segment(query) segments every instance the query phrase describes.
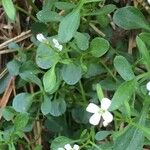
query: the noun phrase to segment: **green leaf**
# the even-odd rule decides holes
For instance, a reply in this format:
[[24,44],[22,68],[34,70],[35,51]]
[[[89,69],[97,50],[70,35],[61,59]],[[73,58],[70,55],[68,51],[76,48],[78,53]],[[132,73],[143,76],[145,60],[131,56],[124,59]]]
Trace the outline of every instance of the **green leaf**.
[[78,9],[73,11],[63,18],[59,26],[58,34],[58,38],[60,42],[65,43],[66,43],[72,39],[72,38],[75,34],[79,26],[80,22],[80,10]]
[[[35,35],[39,33],[46,33],[48,29],[48,28],[45,23],[39,22],[34,22],[31,26],[31,32]],[[30,37],[35,39],[33,40],[37,40],[33,37]]]
[[8,144],[8,150],[16,150],[14,143],[10,143],[12,144]]
[[86,0],[85,3],[98,2],[104,1],[102,0]]
[[97,94],[100,101],[103,99],[101,98],[105,98],[104,97],[103,91],[100,84],[97,84],[96,87]]
[[50,22],[54,22],[61,21],[63,17],[57,13],[53,11],[47,10],[43,9],[45,10],[42,10],[37,13],[37,17],[40,21],[45,23]]
[[58,9],[63,10],[67,10],[75,8],[76,5],[72,3],[64,2],[55,2],[55,7]]
[[74,142],[73,140],[63,136],[60,136],[56,138],[52,141],[51,145],[51,149],[53,150],[57,150],[59,148],[64,148],[64,147],[66,144],[70,144]]
[[47,45],[43,43],[40,43],[40,44],[37,50],[36,57],[36,62],[39,67],[43,69],[48,69],[52,67],[54,65],[59,61],[59,56],[57,52]]
[[61,74],[59,69],[61,68],[56,68],[56,72],[55,70],[56,74],[56,82],[55,86],[52,90],[48,92],[48,94],[52,94],[56,92],[59,88],[59,87],[61,84],[62,79]]
[[66,110],[66,103],[63,98],[58,98],[60,99],[56,99],[51,102],[50,114],[54,116],[59,116],[63,114]]
[[36,150],[42,150],[42,145],[35,145],[37,146],[33,149]]
[[[50,115],[47,115],[47,118],[44,124],[45,128],[51,132],[58,133],[66,133],[66,131],[68,128],[67,122],[65,122],[65,118],[61,117],[63,116],[58,117],[54,117]],[[63,121],[63,125],[62,123]]]
[[74,35],[75,41],[77,45],[81,50],[85,50],[88,49],[89,45],[89,35],[83,34],[85,33],[76,32],[75,37]]
[[21,130],[23,130],[26,126],[28,122],[29,118],[28,114],[26,113],[21,113],[17,115],[14,121],[14,127],[16,131]]
[[150,30],[150,28],[149,24],[146,20],[143,15],[139,10],[139,9],[136,8],[132,6],[127,6],[122,8],[121,8],[117,10],[114,14],[113,19],[114,23],[118,25],[118,26],[128,30],[135,29],[144,28],[142,29]]
[[[143,149],[144,141],[144,136],[143,131],[138,128],[137,128],[134,126],[129,125],[127,129],[126,127],[123,132],[122,132],[120,136],[117,137],[114,143],[114,149],[117,150],[130,150],[134,149],[137,150],[141,150]],[[147,105],[144,105],[142,110],[141,113],[140,117],[137,123],[136,124],[137,126],[142,125],[144,126],[145,124],[146,119],[148,111],[149,111],[149,104],[144,103]],[[149,99],[150,98],[146,99],[149,100]]]
[[6,73],[0,80],[0,94],[2,94],[5,90],[7,86],[9,81],[10,81],[11,77],[12,76],[8,73]]
[[24,72],[19,74],[22,79],[28,82],[30,82],[34,83],[40,87],[42,90],[42,83],[40,79],[32,72],[30,71],[24,71]]
[[62,75],[63,79],[67,84],[72,85],[76,84],[81,78],[82,75],[81,68],[80,66],[72,63],[65,65],[63,65],[62,71]]
[[102,65],[100,64],[94,63],[90,63],[86,66],[88,66],[88,69],[86,75],[85,73],[85,78],[90,78],[101,74],[106,72],[106,71]]
[[149,46],[150,46],[150,41],[149,43],[150,39],[150,33],[142,32],[144,33],[139,34],[140,39],[146,44]]
[[135,128],[136,127],[142,131],[143,131],[144,136],[149,140],[150,140],[150,128],[148,127],[142,126],[144,125],[135,124]]
[[21,93],[19,94],[14,97],[12,105],[14,109],[18,112],[27,112],[30,107],[32,103],[32,95],[28,93]]
[[2,4],[6,13],[11,20],[15,21],[16,17],[16,9],[15,8],[12,0],[2,0]]
[[49,97],[45,95],[44,98],[44,100],[41,105],[41,110],[44,116],[45,115],[47,114],[50,113],[51,105],[51,97]]
[[36,150],[42,150],[42,145],[35,145],[37,146],[33,149]]
[[128,61],[127,61],[125,57],[121,56],[116,56],[114,60],[114,64],[115,68],[122,78],[127,81],[134,79],[135,77],[134,73],[131,66]]
[[55,70],[55,66],[54,66],[44,74],[43,81],[44,89],[46,92],[50,92],[55,88],[57,80],[56,77]]
[[150,56],[147,48],[144,42],[137,36],[136,39],[137,46],[143,58],[143,62],[145,63],[148,70],[150,71]]
[[109,49],[109,45],[110,46],[108,41],[102,38],[98,37],[95,38],[91,41],[90,48],[91,51],[90,51],[93,56],[96,57],[100,57],[104,55]]
[[12,76],[15,76],[19,74],[19,69],[21,65],[17,60],[13,59],[13,60],[7,63],[7,67],[9,72]]
[[112,99],[112,102],[110,107],[109,110],[112,111],[117,109],[125,103],[125,101],[129,101],[135,89],[135,85],[136,85],[134,80],[130,80],[132,81],[127,81],[121,84],[115,93]]
[[72,109],[72,116],[74,120],[78,123],[87,124],[89,121],[89,117],[90,117],[88,113],[87,112],[84,107],[80,106],[77,107]]
[[144,139],[143,132],[138,129],[137,129],[134,127],[130,127],[125,133],[118,137],[116,141],[115,140],[114,149],[117,150],[130,150],[134,149],[138,150],[142,150],[143,145],[144,143]]
[[100,131],[96,133],[95,138],[97,141],[103,140],[109,135],[113,132],[110,131]]
[[5,120],[9,121],[12,120],[15,114],[15,112],[13,108],[9,106],[6,107],[2,110],[2,114]]
[[109,14],[115,10],[116,8],[116,6],[112,4],[108,4],[110,5],[106,5],[99,9],[92,12],[83,14],[84,16],[88,16],[99,15],[105,15]]

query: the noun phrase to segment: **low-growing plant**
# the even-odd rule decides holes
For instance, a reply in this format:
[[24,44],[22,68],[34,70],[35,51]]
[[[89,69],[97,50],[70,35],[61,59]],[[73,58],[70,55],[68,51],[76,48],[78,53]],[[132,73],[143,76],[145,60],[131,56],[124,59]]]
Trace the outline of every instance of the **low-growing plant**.
[[[134,150],[141,150],[144,148],[149,148],[150,142],[150,137],[149,120],[150,116],[149,112],[150,100],[150,55],[149,51],[150,47],[150,42],[149,7],[147,2],[147,10],[142,4],[137,1],[126,3],[125,1],[120,2],[116,0],[112,1],[98,0],[68,0],[64,1],[50,0],[45,0],[41,9],[36,14],[36,19],[31,22],[31,30],[33,35],[30,39],[34,46],[26,50],[16,43],[10,43],[9,48],[17,50],[13,59],[6,65],[9,72],[8,77],[4,79],[0,85],[0,92],[3,93],[6,84],[10,77],[16,77],[15,82],[17,95],[15,95],[7,106],[1,109],[2,117],[0,136],[0,149],[5,150],[22,150],[19,148],[30,150],[45,150],[49,149],[54,150]],[[12,1],[1,0],[7,15],[10,19],[15,20],[15,12]],[[8,1],[11,6],[13,14],[8,12]]]

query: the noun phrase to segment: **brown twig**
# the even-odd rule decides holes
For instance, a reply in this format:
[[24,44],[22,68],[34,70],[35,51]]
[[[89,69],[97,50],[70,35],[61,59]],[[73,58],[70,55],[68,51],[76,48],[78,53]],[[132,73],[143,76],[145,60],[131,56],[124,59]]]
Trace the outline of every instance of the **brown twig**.
[[[9,99],[14,87],[13,83],[15,79],[15,77],[12,77],[9,82],[6,89],[0,102],[0,108],[2,108],[6,107],[7,103],[8,103]],[[2,116],[2,115],[1,113],[0,116],[0,120]]]
[[31,30],[27,30],[29,31],[23,32],[19,35],[9,40],[8,40],[5,42],[1,44],[0,45],[0,49],[2,49],[8,46],[8,44],[15,41],[15,42],[19,42],[30,37],[31,37],[32,33],[31,34]]

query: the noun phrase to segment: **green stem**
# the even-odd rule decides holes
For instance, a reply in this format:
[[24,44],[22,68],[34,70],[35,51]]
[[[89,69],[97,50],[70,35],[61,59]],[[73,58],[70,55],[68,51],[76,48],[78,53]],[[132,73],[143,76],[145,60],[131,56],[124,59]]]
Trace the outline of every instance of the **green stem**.
[[37,20],[34,16],[25,10],[20,7],[16,5],[15,4],[15,8],[22,12],[28,16],[34,21],[36,22]]
[[103,65],[108,72],[117,83],[118,81],[118,80],[113,74],[109,68],[101,61],[100,63]]
[[42,93],[43,93],[43,91],[39,91],[34,93],[33,92],[32,97],[34,97]]
[[33,10],[37,13],[39,10],[36,5],[31,1],[33,0],[27,0],[28,3],[30,3],[28,4],[32,6]]
[[136,79],[137,81],[141,79],[142,78],[150,76],[150,73],[148,72],[141,74],[136,77]]
[[91,141],[89,143],[93,146],[99,150],[101,150],[101,148],[96,145],[96,144]]
[[81,9],[84,4],[86,1],[87,0],[80,0],[79,5],[78,3],[77,9]]
[[87,100],[86,99],[85,93],[81,80],[79,82],[80,90],[81,88],[82,97],[85,103],[86,103]]

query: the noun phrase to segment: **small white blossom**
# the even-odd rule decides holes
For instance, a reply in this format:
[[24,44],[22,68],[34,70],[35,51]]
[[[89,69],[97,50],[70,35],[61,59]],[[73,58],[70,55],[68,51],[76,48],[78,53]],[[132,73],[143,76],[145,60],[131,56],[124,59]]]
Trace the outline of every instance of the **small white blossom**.
[[79,145],[75,144],[73,147],[73,149],[70,144],[67,144],[63,147],[65,148],[59,148],[56,150],[79,150]]
[[54,38],[52,41],[53,41],[55,47],[60,51],[62,51],[63,47],[61,44],[59,44],[58,40]]
[[146,85],[147,90],[149,91],[148,95],[150,95],[150,80]]
[[148,4],[150,4],[150,0],[147,0]]
[[37,40],[41,42],[43,42],[47,41],[47,40],[42,33],[40,33],[36,35]]
[[103,98],[101,101],[101,107],[100,107],[93,103],[90,103],[86,109],[86,111],[91,112],[89,113],[94,113],[91,117],[89,121],[90,123],[90,124],[94,125],[98,125],[101,119],[101,117],[102,117],[104,121],[103,122],[103,126],[106,127],[111,121],[112,123],[113,117],[113,115],[108,111],[108,107],[109,108],[111,104],[111,100],[110,100],[107,98]]

